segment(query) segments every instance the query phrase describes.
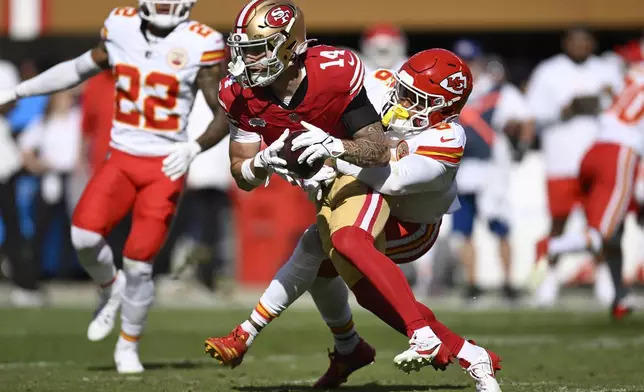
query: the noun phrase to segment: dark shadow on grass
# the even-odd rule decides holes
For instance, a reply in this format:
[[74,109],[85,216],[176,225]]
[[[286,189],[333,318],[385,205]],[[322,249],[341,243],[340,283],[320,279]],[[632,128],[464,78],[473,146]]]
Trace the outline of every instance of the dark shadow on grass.
[[[143,363],[144,368],[148,371],[160,370],[167,369],[184,370],[191,369],[197,369],[201,368],[212,367],[212,363],[205,361],[195,361],[185,360],[183,361],[175,361],[153,362],[149,362]],[[89,371],[115,371],[115,365],[110,365],[108,366],[90,366],[86,369]]]
[[[429,386],[421,385],[403,385],[399,384],[389,385],[382,385],[375,383],[371,383],[363,385],[344,386],[340,388],[331,390],[361,392],[386,392],[409,391],[444,391],[442,390],[458,391],[467,389],[468,387],[464,385],[433,385]],[[299,392],[320,391],[320,389],[315,389],[309,386],[284,384],[273,386],[234,387],[233,389],[241,392]]]

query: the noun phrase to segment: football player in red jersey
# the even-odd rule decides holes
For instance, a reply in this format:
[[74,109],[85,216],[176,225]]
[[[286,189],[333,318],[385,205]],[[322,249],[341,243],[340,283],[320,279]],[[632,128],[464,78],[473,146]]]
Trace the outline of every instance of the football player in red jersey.
[[[338,172],[354,175],[390,199],[392,214],[386,224],[387,240],[386,254],[399,264],[415,260],[430,249],[438,233],[442,216],[458,208],[454,178],[465,143],[464,129],[454,120],[466,102],[472,88],[472,77],[467,65],[451,52],[440,49],[430,49],[413,56],[398,72],[380,70],[368,75],[365,85],[374,103],[387,98],[382,121],[389,129],[387,136],[390,141],[397,142],[396,155],[387,166],[363,169],[337,159]],[[314,388],[334,388],[345,382],[352,373],[373,361],[374,351],[357,335],[348,301],[348,289],[327,259],[317,232],[313,226],[302,237],[292,256],[277,273],[248,319],[228,336],[208,339],[207,350],[223,364],[234,367],[239,365],[258,334],[308,289],[323,318],[333,333],[335,348],[329,355],[331,361],[328,371],[315,383]],[[416,304],[440,339],[476,382],[477,391],[501,391],[494,375],[500,368],[500,359],[497,355],[463,339],[439,322],[431,310],[421,303]],[[401,318],[369,281],[358,276],[351,288],[359,303],[399,332],[406,334],[406,329]],[[409,362],[401,361],[402,369],[408,371],[414,368]],[[316,188],[311,188],[312,198],[317,196]],[[405,353],[415,357],[415,353],[409,350]]]
[[[219,98],[228,115],[231,126],[231,171],[240,189],[250,190],[264,183],[271,172],[286,175],[285,162],[277,156],[288,133],[283,130],[306,127],[312,129],[294,140],[294,146],[305,149],[300,158],[310,160],[337,157],[361,167],[386,166],[390,159],[390,151],[379,116],[371,104],[363,87],[364,69],[358,57],[349,51],[322,45],[309,48],[302,11],[290,0],[275,1],[253,0],[244,7],[237,18],[234,29],[228,40],[233,59],[229,66],[231,76],[221,82]],[[389,215],[389,206],[381,195],[352,176],[340,175],[332,182],[318,206],[317,230],[324,250],[347,283],[351,286],[363,277],[383,298],[383,306],[391,306],[403,321],[410,340],[410,351],[416,353],[418,366],[432,365],[443,368],[449,363],[450,352],[438,338],[417,306],[413,293],[400,269],[384,255],[384,227]],[[231,365],[241,361],[246,340],[256,332],[256,326],[249,324],[236,329],[229,336],[237,354],[227,360]],[[220,348],[212,338],[205,343],[211,354],[221,356]],[[262,139],[269,147],[260,151]]]

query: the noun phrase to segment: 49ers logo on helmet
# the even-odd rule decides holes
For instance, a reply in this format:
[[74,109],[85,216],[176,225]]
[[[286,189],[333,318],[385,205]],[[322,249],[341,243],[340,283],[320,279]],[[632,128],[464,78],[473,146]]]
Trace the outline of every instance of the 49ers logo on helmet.
[[266,15],[266,24],[270,27],[276,28],[284,26],[288,24],[294,16],[294,12],[293,8],[287,5],[279,5],[272,8]]
[[467,87],[468,80],[461,71],[453,74],[447,77],[440,82],[440,86],[446,90],[454,94],[462,95]]

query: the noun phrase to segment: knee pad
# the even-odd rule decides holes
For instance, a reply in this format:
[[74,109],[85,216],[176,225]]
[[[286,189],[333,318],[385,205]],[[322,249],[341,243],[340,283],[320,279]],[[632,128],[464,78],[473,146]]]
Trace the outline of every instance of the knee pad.
[[305,253],[311,256],[321,260],[325,258],[326,256],[324,252],[319,232],[315,224],[307,228],[301,237],[299,241],[297,246]]
[[71,238],[72,244],[77,252],[78,260],[86,269],[97,263],[106,264],[113,264],[113,255],[109,246],[101,234],[77,227],[78,226],[71,226]]
[[78,226],[72,226],[70,231],[71,239],[73,245],[76,250],[82,250],[90,248],[95,249],[101,245],[106,243],[101,234],[77,227]]

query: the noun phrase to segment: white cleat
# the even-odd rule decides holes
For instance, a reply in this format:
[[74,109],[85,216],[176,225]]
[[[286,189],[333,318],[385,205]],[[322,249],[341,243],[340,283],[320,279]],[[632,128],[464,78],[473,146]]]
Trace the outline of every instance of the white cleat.
[[119,269],[115,280],[108,291],[101,293],[101,298],[99,306],[92,321],[89,325],[87,332],[87,336],[90,341],[99,341],[108,336],[114,327],[116,317],[122,301],[122,295],[126,285],[126,278],[123,272]]
[[448,366],[451,361],[450,354],[437,337],[433,336],[422,339],[418,337],[418,332],[415,332],[410,341],[410,348],[398,355],[394,359],[394,363],[397,368],[408,374],[413,370],[417,372],[422,368],[430,365],[437,369],[443,370]]
[[477,362],[469,366],[465,371],[475,380],[476,392],[501,392],[500,387],[495,377],[495,373],[493,368],[492,361],[488,353],[484,351],[484,353]]
[[129,343],[123,344],[119,341],[117,344],[114,354],[114,359],[117,371],[120,374],[138,374],[144,372],[144,368],[139,359],[138,352],[138,345],[135,343]]

